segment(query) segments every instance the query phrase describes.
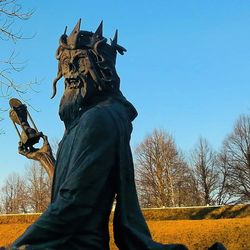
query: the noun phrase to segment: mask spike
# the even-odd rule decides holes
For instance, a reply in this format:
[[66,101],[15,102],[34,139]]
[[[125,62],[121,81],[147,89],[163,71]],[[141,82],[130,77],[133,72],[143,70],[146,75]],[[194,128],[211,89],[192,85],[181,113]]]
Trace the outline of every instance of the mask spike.
[[103,22],[102,20],[94,34],[95,37],[102,38],[103,36]]
[[77,39],[78,35],[80,31],[81,19],[79,19],[79,20],[75,26],[71,33],[67,38],[67,44],[72,48],[70,49],[74,49],[76,47]]
[[116,46],[118,42],[118,31],[116,28],[115,34],[112,40],[111,44],[112,46]]
[[70,35],[70,37],[72,36],[76,36],[74,35],[78,34],[79,30],[80,32],[81,19],[79,19],[79,20],[72,31]]
[[66,26],[64,31],[64,35],[66,35],[67,30],[67,26]]

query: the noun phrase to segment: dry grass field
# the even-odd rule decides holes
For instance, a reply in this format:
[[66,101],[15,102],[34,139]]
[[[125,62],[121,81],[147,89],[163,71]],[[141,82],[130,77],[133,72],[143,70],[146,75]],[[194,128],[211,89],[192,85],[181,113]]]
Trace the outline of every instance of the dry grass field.
[[[200,209],[195,212],[191,208],[189,215],[186,210],[171,209],[157,210],[149,210],[143,211],[153,237],[157,241],[168,243],[183,243],[191,250],[202,250],[216,242],[221,242],[226,246],[228,250],[250,250],[250,218],[249,207],[230,206],[216,209]],[[0,216],[0,246],[7,246],[25,230],[28,225],[38,217],[38,215],[25,215],[21,216]],[[113,235],[111,234],[111,250],[116,250],[113,240]],[[188,219],[180,219],[178,218],[189,217],[195,216],[192,220]],[[110,233],[112,230],[112,224],[110,224]],[[234,213],[236,218],[232,218]],[[210,219],[212,218],[221,218],[219,219]],[[164,216],[165,220],[161,220]],[[178,217],[173,218],[174,215]]]

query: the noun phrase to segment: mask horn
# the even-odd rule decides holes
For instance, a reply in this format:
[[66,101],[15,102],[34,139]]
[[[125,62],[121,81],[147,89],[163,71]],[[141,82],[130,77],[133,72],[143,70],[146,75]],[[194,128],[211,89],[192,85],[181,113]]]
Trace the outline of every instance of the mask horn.
[[94,37],[98,38],[102,38],[103,36],[103,22],[102,20],[94,34]]
[[111,46],[116,46],[118,42],[118,31],[117,28],[114,36],[112,40],[111,41]]
[[67,38],[67,44],[71,47],[69,48],[74,49],[76,47],[77,39],[78,34],[79,34],[81,22],[81,19],[79,19],[79,20],[75,26],[71,33]]
[[69,37],[74,36],[80,31],[81,22],[81,19],[79,19],[79,20],[72,31],[70,35],[71,36]]
[[67,47],[67,35],[66,34],[67,30],[67,26],[66,26],[63,34],[60,38],[59,42],[60,46],[65,47]]
[[127,51],[126,49],[118,44],[118,30],[116,30],[115,34],[113,39],[109,39],[111,40],[111,46],[115,49],[122,55]]
[[64,31],[64,35],[66,35],[67,30],[67,26],[66,26]]

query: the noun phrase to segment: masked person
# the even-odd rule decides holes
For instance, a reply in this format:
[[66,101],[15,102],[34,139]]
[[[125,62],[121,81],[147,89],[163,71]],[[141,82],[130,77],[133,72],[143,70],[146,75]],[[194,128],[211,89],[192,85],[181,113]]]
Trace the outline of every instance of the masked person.
[[26,230],[23,235],[14,242],[11,249],[49,249],[72,250],[76,249],[91,250],[109,250],[109,219],[114,199],[116,199],[116,204],[113,223],[115,243],[120,250],[153,250],[188,249],[180,244],[161,244],[153,241],[139,205],[135,185],[133,163],[130,146],[130,137],[132,130],[132,122],[138,114],[131,103],[127,101],[120,91],[120,81],[115,68],[117,52],[123,54],[125,49],[117,43],[117,32],[109,45],[102,33],[102,22],[95,33],[80,30],[80,20],[68,37],[65,32],[61,37],[59,47],[56,54],[58,61],[58,74],[53,84],[53,98],[56,93],[56,85],[59,79],[64,78],[65,87],[63,96],[60,103],[59,114],[65,125],[65,133],[59,145],[55,163],[47,141],[41,150],[34,152],[28,152],[21,148],[19,152],[30,158],[40,160],[42,164],[48,168],[54,167],[51,203],[39,219]]

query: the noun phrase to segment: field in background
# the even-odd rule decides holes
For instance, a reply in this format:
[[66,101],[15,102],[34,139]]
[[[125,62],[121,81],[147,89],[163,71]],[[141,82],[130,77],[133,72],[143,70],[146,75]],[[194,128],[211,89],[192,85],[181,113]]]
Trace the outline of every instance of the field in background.
[[[204,250],[217,241],[221,242],[226,246],[228,250],[250,250],[250,205],[239,205],[235,206],[194,208],[159,209],[142,210],[146,219],[153,237],[157,241],[168,243],[182,243],[189,247],[190,250]],[[25,230],[29,224],[36,220],[39,214],[32,215],[8,215],[0,216],[0,246],[5,246],[9,244]],[[117,249],[113,242],[113,235],[111,234],[111,250]],[[110,233],[112,230],[112,225],[110,222]]]
[[[184,244],[191,250],[207,250],[207,248],[216,242],[222,242],[227,248],[227,250],[250,250],[250,218],[243,219],[232,219],[210,220],[179,220],[175,221],[171,220],[165,221],[147,221],[153,238],[155,240],[164,243],[180,243]],[[111,238],[111,250],[117,249],[113,243],[113,238]]]

